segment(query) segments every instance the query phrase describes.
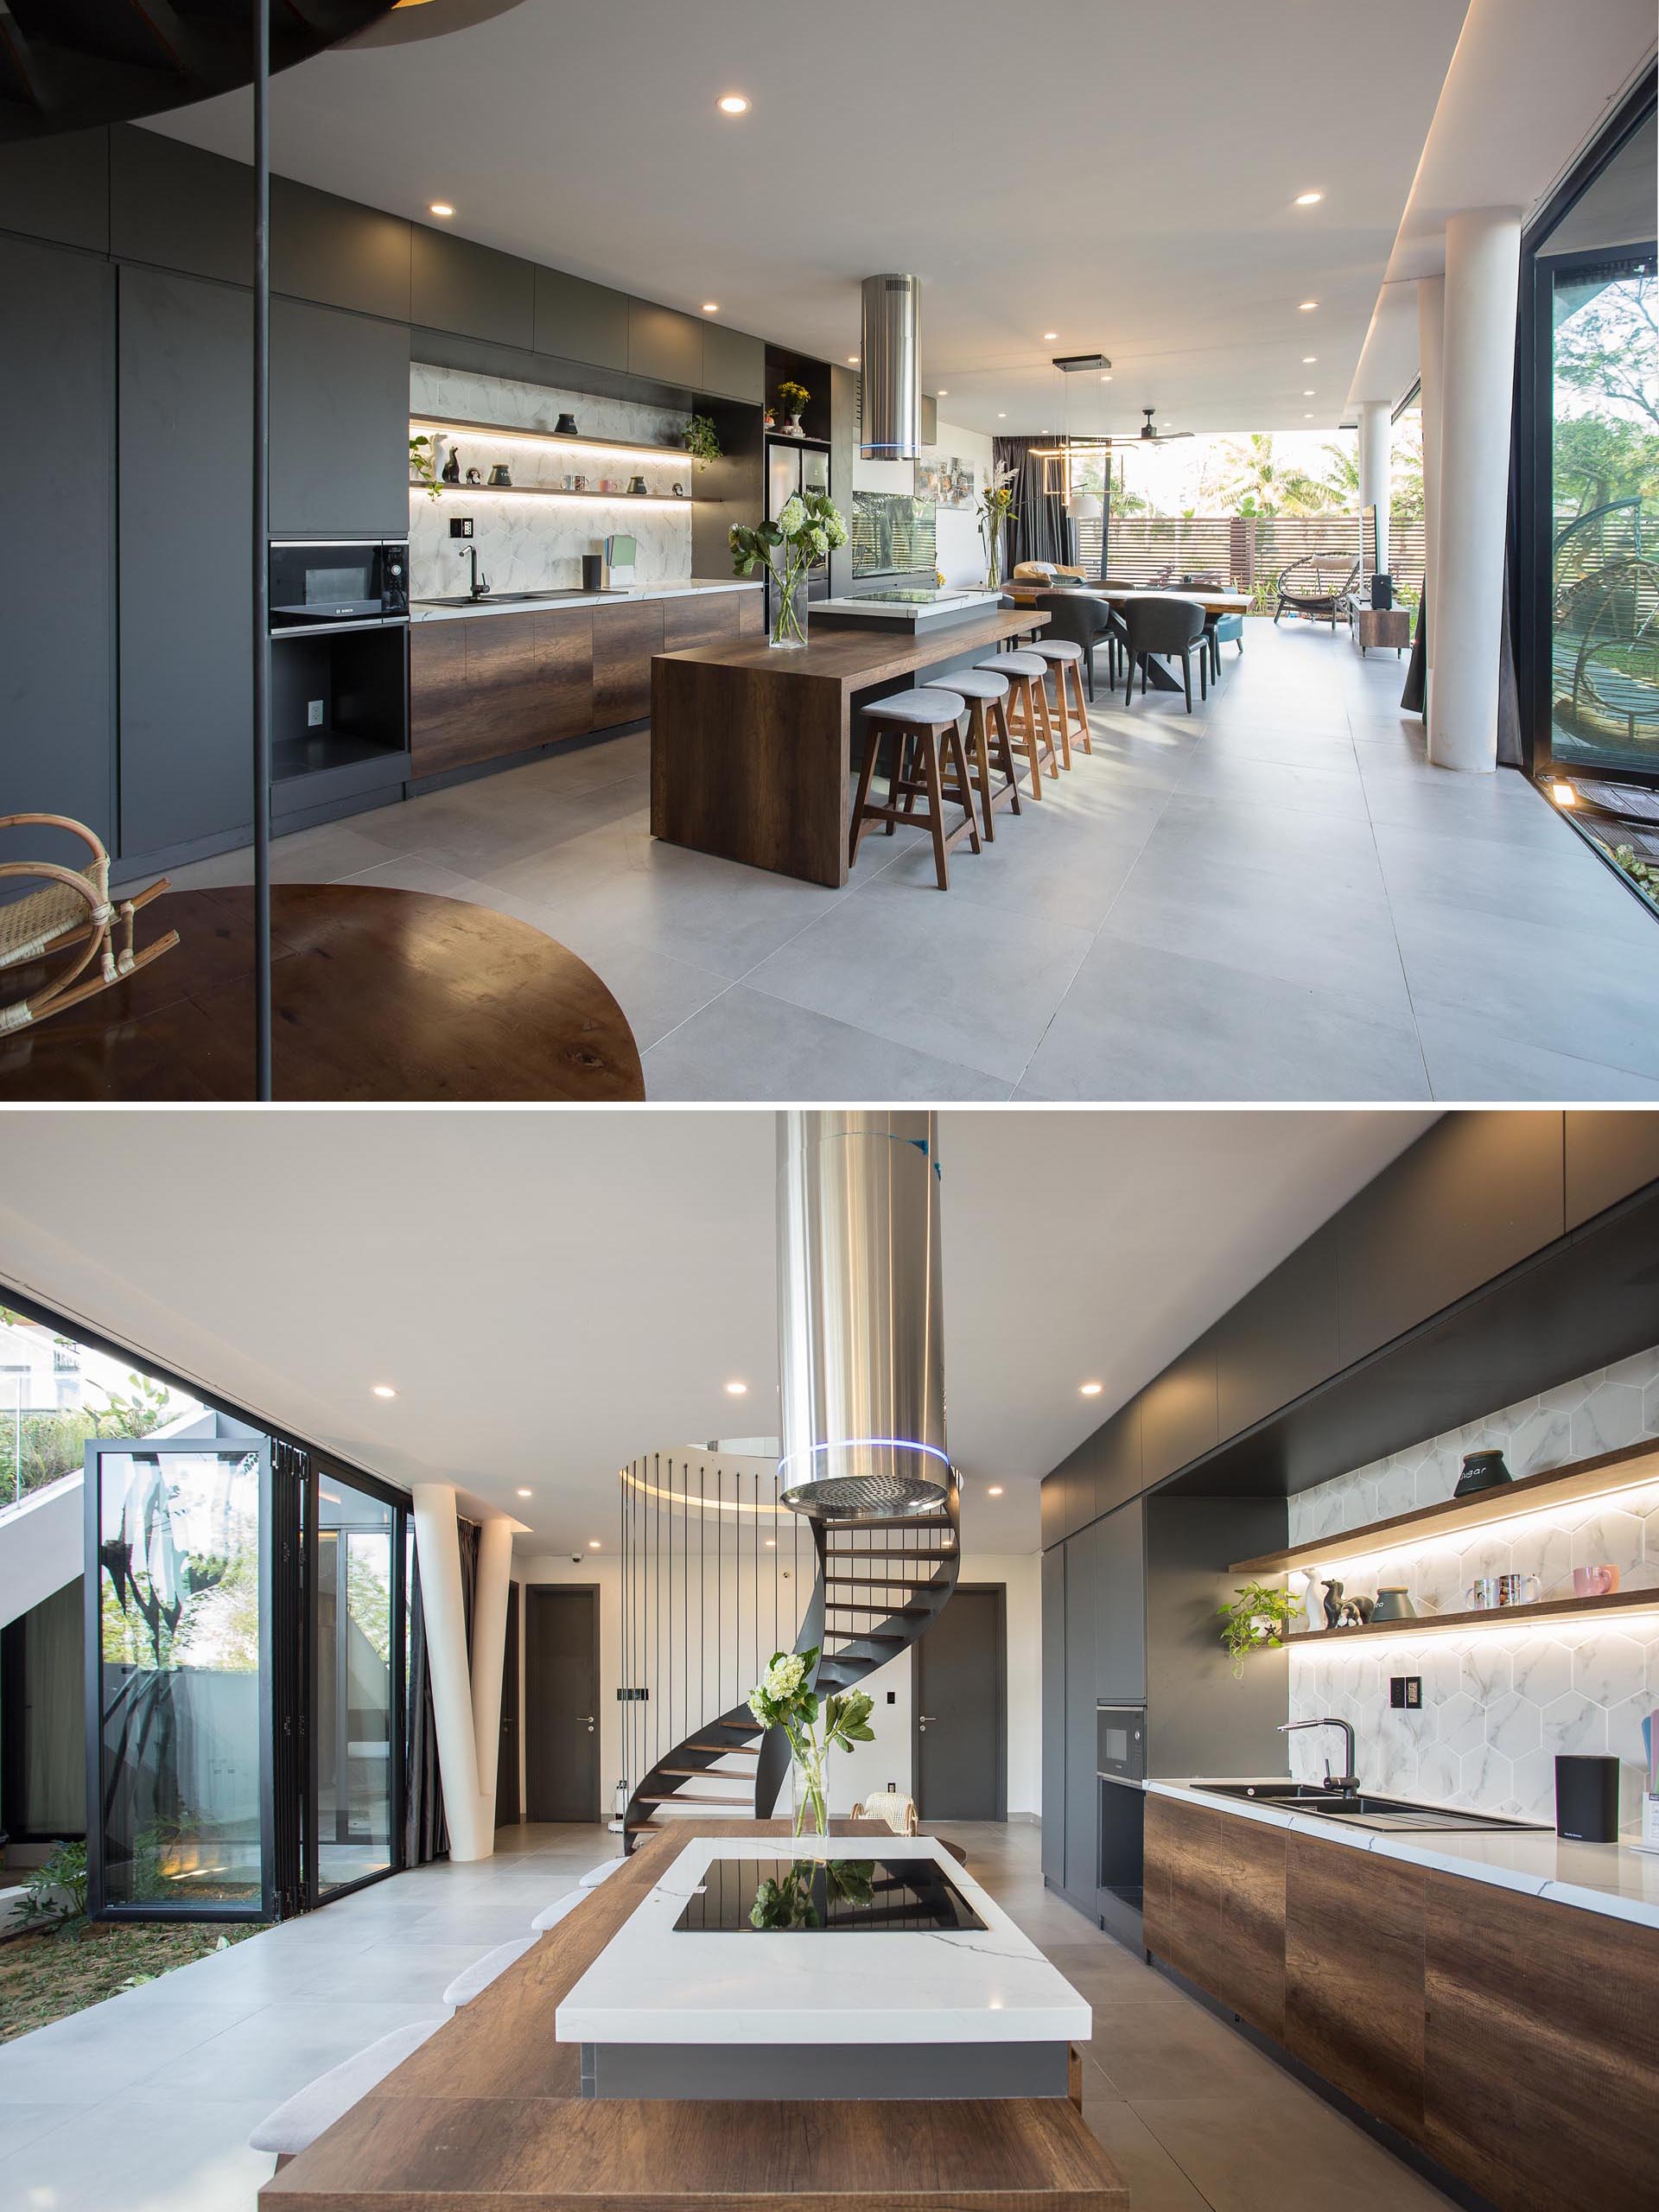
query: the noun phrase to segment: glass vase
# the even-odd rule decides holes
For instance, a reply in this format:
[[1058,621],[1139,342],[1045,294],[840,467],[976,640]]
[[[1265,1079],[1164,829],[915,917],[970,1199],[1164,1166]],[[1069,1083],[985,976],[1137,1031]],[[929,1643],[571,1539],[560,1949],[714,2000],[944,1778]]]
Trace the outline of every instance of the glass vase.
[[804,567],[790,582],[774,569],[773,577],[774,611],[768,644],[777,649],[804,649],[807,643],[807,572]]
[[802,1758],[798,1755],[791,1758],[791,1831],[797,1839],[822,1840],[829,1833],[822,1758]]

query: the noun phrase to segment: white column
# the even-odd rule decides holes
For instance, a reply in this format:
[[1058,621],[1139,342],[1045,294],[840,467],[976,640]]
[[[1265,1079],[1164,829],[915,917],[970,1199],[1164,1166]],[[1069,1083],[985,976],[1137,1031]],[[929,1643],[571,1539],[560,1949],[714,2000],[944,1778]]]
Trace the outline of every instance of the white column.
[[1445,277],[1431,276],[1419,280],[1417,290],[1424,496],[1425,556],[1424,606],[1427,634],[1426,682],[1433,669],[1438,641],[1437,596],[1440,576],[1439,528],[1441,498],[1442,406],[1441,403],[1444,336]]
[[469,1670],[461,1573],[455,1491],[451,1484],[416,1484],[412,1497],[435,1731],[452,1860],[480,1859],[493,1853],[507,1570],[511,1557],[512,1526],[504,1518],[486,1522],[482,1530],[474,1618],[476,1668]]
[[1359,504],[1363,513],[1368,506],[1376,510],[1376,565],[1378,572],[1389,570],[1392,413],[1387,402],[1368,401],[1360,404],[1358,446]]
[[1428,753],[1435,766],[1486,773],[1495,770],[1521,216],[1513,209],[1484,209],[1458,213],[1447,220],[1440,455],[1440,574],[1433,609],[1439,636],[1429,705]]

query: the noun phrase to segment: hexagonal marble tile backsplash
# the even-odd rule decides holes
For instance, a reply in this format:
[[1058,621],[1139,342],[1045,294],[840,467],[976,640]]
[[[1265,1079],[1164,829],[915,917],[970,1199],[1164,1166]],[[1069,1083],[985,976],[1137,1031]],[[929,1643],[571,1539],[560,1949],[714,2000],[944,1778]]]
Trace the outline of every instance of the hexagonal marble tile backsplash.
[[[1614,1753],[1621,1761],[1621,1823],[1637,1828],[1643,1772],[1641,1718],[1659,1706],[1659,1482],[1637,1494],[1414,1547],[1395,1556],[1367,1555],[1344,1567],[1342,1532],[1451,1497],[1465,1452],[1500,1446],[1516,1478],[1659,1436],[1659,1347],[1316,1486],[1289,1500],[1289,1543],[1332,1539],[1319,1576],[1338,1575],[1351,1595],[1402,1583],[1421,1615],[1465,1609],[1465,1593],[1477,1577],[1516,1571],[1538,1575],[1541,1599],[1572,1595],[1572,1569],[1607,1563],[1618,1567],[1621,1590],[1653,1588],[1656,1613],[1609,1624],[1522,1627],[1364,1641],[1348,1652],[1325,1643],[1298,1653],[1291,1638],[1289,1718],[1343,1717],[1356,1727],[1360,1778],[1377,1789],[1552,1822],[1556,1752]],[[1318,1781],[1338,1740],[1311,1731],[1289,1738],[1292,1774]],[[1390,1707],[1390,1675],[1420,1675],[1424,1695],[1420,1713]]]

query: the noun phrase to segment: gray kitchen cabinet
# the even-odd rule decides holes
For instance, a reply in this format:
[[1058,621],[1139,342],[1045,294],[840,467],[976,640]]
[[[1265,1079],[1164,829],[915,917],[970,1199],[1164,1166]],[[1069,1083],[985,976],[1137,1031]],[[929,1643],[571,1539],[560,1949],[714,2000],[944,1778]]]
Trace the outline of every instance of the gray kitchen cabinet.
[[540,354],[624,372],[627,370],[630,298],[624,293],[538,265],[534,271],[533,300],[534,348]]
[[1569,1111],[1565,1113],[1566,1226],[1574,1230],[1659,1177],[1659,1116],[1649,1109]]
[[110,250],[117,257],[237,284],[251,285],[253,271],[254,181],[250,167],[150,130],[122,124],[110,133]]
[[1065,1554],[1061,1546],[1044,1552],[1041,1561],[1041,1860],[1044,1877],[1057,1887],[1065,1885]]
[[104,254],[109,246],[109,130],[102,128],[0,144],[0,227],[33,238]]
[[1097,1885],[1096,1851],[1097,1800],[1095,1679],[1098,1573],[1097,1532],[1091,1529],[1067,1539],[1065,1548],[1065,1891],[1076,1901],[1091,1904]]
[[1096,1621],[1094,1693],[1102,1702],[1130,1705],[1142,1703],[1147,1696],[1147,1571],[1144,1504],[1136,1497],[1105,1516],[1095,1528]]
[[411,226],[411,320],[417,324],[530,351],[533,346],[535,268],[531,263],[417,223]]
[[[0,603],[4,608],[5,652],[0,656],[0,811],[58,811],[82,820],[113,843],[114,409],[115,276],[108,264],[79,252],[0,237],[0,418],[27,440],[27,454],[13,456],[12,473],[19,494],[11,527],[0,535]],[[45,856],[84,866],[86,853],[20,831],[0,839],[0,860]]]
[[1040,1540],[1045,1549],[1058,1545],[1065,1537],[1065,1491],[1064,1469],[1059,1469],[1043,1479],[1039,1490]]
[[702,384],[704,327],[696,318],[635,298],[629,302],[628,370],[631,374],[694,391]]
[[1214,1447],[1218,1440],[1216,1332],[1213,1328],[1158,1376],[1141,1394],[1141,1468],[1144,1483],[1149,1487]]
[[701,389],[709,393],[757,404],[765,400],[765,345],[762,340],[709,322],[702,327],[702,351]]
[[411,226],[408,220],[282,177],[271,179],[271,287],[276,293],[408,324],[411,310]]
[[128,265],[118,271],[118,400],[121,596],[119,619],[121,847],[129,856],[164,851],[232,830],[251,821],[251,482],[252,332],[250,294],[170,272]]
[[409,340],[407,327],[291,299],[276,299],[271,315],[271,529],[274,536],[349,537],[404,536],[408,531]]
[[1214,1332],[1217,1344],[1218,1432],[1222,1440],[1235,1436],[1335,1376],[1341,1363],[1338,1315],[1338,1231],[1334,1222],[1305,1242],[1221,1319]]

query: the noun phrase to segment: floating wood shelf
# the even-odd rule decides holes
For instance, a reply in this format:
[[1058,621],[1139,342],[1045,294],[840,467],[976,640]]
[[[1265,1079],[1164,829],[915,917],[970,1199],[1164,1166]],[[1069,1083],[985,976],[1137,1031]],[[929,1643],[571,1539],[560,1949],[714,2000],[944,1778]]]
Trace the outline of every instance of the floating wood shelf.
[[679,461],[689,466],[693,455],[682,445],[664,447],[619,438],[610,439],[557,433],[552,430],[499,424],[412,411],[410,418],[411,428],[461,434],[469,438],[504,438],[522,440],[571,452],[626,453]]
[[1465,1529],[1494,1524],[1566,1505],[1574,1505],[1659,1483],[1659,1441],[1621,1449],[1553,1469],[1461,1499],[1452,1499],[1356,1529],[1335,1531],[1282,1551],[1232,1563],[1231,1573],[1257,1575],[1337,1560],[1344,1561],[1407,1550],[1414,1543],[1440,1540]]
[[1571,1598],[1477,1611],[1431,1614],[1294,1635],[1285,1640],[1287,1649],[1340,1644],[1353,1639],[1387,1635],[1413,1637],[1420,1634],[1523,1626],[1533,1624],[1549,1625],[1599,1619],[1606,1615],[1644,1611],[1659,1614],[1659,1588],[1619,1592],[1599,1597]]
[[664,493],[632,493],[627,492],[569,491],[561,486],[525,484],[492,485],[441,482],[434,488],[412,479],[409,489],[424,494],[435,488],[441,493],[509,493],[613,504],[622,502],[648,503],[689,507],[694,504],[690,495]]

